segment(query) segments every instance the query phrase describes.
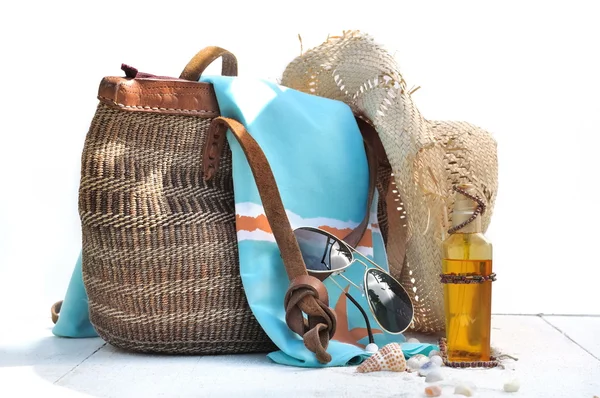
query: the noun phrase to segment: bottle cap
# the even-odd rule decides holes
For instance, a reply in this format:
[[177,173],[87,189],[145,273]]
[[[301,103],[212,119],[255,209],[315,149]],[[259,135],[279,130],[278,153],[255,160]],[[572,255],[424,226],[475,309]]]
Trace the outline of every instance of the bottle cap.
[[[455,195],[455,199],[454,210],[462,210],[460,211],[469,210],[475,210],[478,206],[477,202],[476,202],[460,193],[456,191]],[[474,196],[478,196],[478,192],[474,185],[472,184],[463,183],[456,186],[469,194]]]

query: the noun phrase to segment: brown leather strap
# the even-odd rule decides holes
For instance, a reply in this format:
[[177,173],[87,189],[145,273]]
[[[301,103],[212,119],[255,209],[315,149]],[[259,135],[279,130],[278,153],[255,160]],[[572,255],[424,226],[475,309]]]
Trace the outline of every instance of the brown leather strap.
[[[301,310],[296,307],[299,301],[306,295],[311,295],[314,297],[320,297],[321,299],[319,304],[321,308],[313,308],[317,312],[321,312],[322,309],[326,314],[331,311],[328,306],[329,304],[327,291],[323,283],[314,277],[307,275],[304,275],[294,278],[288,290],[284,299],[284,304],[286,308],[286,322],[292,330],[299,334],[305,333],[307,324],[302,317],[295,316]],[[334,316],[332,318],[333,323],[328,325],[334,334],[336,325]],[[301,290],[300,294],[294,294],[297,290]]]
[[62,306],[63,301],[62,300],[55,303],[51,306],[51,315],[52,321],[55,325],[57,323],[59,316],[60,311]]
[[144,112],[179,115],[187,115],[205,118],[213,118],[220,114],[213,86],[208,83],[179,80],[170,80],[147,78],[127,78],[110,76],[102,79],[98,91],[98,99],[102,102],[117,109],[132,112]]
[[405,260],[408,228],[406,215],[402,213],[398,209],[401,203],[398,193],[393,193],[398,189],[391,177],[384,204],[385,203],[387,211],[388,231],[386,247],[386,251],[388,259],[388,264],[390,271],[394,276],[398,277],[401,273]]
[[198,52],[188,63],[182,72],[180,78],[185,80],[198,81],[205,69],[214,61],[220,57],[222,58],[222,76],[237,76],[238,70],[236,57],[230,52],[222,48],[215,46],[209,46]]
[[368,227],[370,221],[371,207],[373,202],[377,176],[377,161],[374,150],[369,143],[365,140],[365,147],[369,172],[369,178],[368,195],[366,212],[364,217],[360,224],[345,237],[343,239],[346,243],[353,247],[356,247],[362,238]]
[[[392,176],[385,197],[379,197],[385,204],[388,223],[388,229],[386,249],[390,271],[395,275],[399,275],[403,267],[405,260],[407,237],[407,216],[399,211],[401,198],[397,192],[399,188],[394,184],[394,179]],[[385,149],[375,128],[369,121],[362,117],[357,117],[357,122],[364,139],[373,152],[374,156],[377,160],[376,164],[381,165],[388,169],[390,165]]]
[[[209,131],[209,136],[218,138],[224,136],[228,128],[240,144],[245,154],[253,174],[266,215],[282,257],[291,284],[284,301],[286,308],[286,321],[289,328],[302,336],[306,347],[315,354],[320,363],[327,363],[331,361],[331,357],[326,351],[330,339],[335,332],[336,321],[334,313],[328,306],[327,290],[320,281],[313,277],[308,276],[301,252],[288,219],[273,175],[267,159],[257,142],[252,138],[241,123],[229,118],[219,117],[212,121]],[[302,313],[307,313],[308,321],[306,325]]]

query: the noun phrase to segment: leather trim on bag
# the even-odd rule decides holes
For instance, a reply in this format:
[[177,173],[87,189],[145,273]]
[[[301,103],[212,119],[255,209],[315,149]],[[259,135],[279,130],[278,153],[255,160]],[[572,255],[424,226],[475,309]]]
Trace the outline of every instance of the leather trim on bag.
[[138,111],[167,114],[186,115],[210,118],[219,116],[219,109],[214,90],[211,84],[199,82],[176,80],[168,80],[141,78],[105,77],[100,84],[98,92],[98,99],[102,102],[114,107],[129,111]]

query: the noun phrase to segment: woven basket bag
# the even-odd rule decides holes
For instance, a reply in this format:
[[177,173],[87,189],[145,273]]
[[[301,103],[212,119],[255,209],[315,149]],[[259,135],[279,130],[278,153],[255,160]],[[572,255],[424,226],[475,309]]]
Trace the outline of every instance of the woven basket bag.
[[[100,83],[97,108],[86,138],[82,156],[79,208],[82,228],[82,268],[84,284],[89,298],[90,321],[100,336],[111,345],[130,350],[161,353],[200,354],[267,352],[276,349],[253,316],[246,300],[239,272],[230,150],[226,148],[209,148],[209,157],[202,158],[211,121],[220,114],[212,85],[197,82],[205,67],[220,56],[223,60],[223,75],[237,75],[237,61],[231,53],[217,47],[209,47],[197,53],[177,79],[152,76],[124,66],[126,77],[105,77]],[[215,171],[212,162],[222,153],[218,171],[207,181],[206,174]]]

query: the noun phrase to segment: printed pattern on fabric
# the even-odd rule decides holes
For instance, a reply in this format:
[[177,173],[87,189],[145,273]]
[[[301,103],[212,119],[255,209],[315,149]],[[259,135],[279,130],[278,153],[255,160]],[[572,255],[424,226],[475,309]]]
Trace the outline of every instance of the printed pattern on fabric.
[[[344,292],[348,292],[356,299],[365,297],[362,293],[357,291],[353,286],[344,279],[337,277],[336,281],[344,287],[344,291],[340,291],[339,287],[329,280],[324,281],[330,295],[330,300],[338,321],[336,332],[332,340],[354,345],[364,349],[366,344],[360,342],[369,338],[366,325],[354,325],[353,319],[357,315],[352,311],[347,311],[355,309],[352,303],[348,304],[348,300]],[[255,204],[250,202],[236,203],[236,225],[238,241],[253,241],[276,242],[274,238],[262,205]],[[325,217],[317,217],[305,218],[286,209],[287,216],[293,229],[300,227],[315,227],[326,231],[341,239],[346,236],[360,224],[358,222],[346,221]],[[377,212],[371,211],[369,224],[363,236],[355,249],[363,255],[372,258],[374,253],[374,236],[382,240],[377,219]],[[364,267],[359,264],[353,264],[346,273],[352,275],[351,280],[362,287],[361,272],[364,273]],[[374,326],[378,325],[372,321],[372,334],[381,334],[384,332]],[[387,269],[387,261],[381,261],[382,268]],[[368,311],[368,303],[361,303],[365,311]]]

